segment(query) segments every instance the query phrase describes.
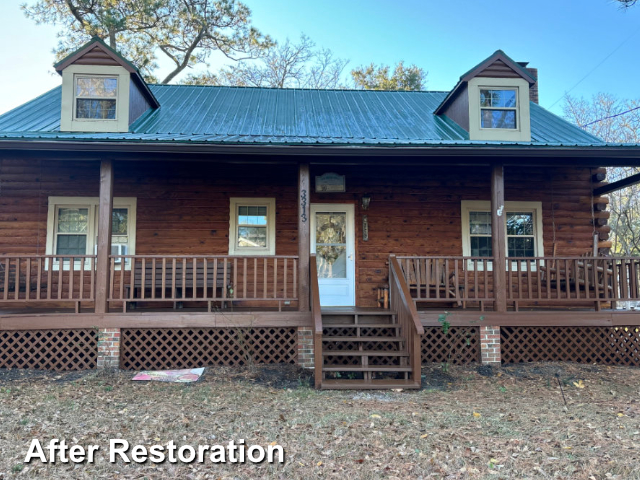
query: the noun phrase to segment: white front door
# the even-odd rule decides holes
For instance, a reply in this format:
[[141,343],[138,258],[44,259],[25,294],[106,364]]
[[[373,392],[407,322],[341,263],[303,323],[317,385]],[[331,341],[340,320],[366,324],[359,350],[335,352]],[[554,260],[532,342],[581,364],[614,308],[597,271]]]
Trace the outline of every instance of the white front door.
[[316,254],[320,295],[320,302],[322,306],[355,306],[355,239],[354,208],[353,204],[311,204],[311,252]]

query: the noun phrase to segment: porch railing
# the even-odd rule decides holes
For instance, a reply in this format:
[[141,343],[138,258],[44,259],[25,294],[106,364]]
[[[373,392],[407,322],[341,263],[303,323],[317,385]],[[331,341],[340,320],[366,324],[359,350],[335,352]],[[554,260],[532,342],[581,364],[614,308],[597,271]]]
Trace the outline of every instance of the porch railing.
[[412,371],[412,378],[416,383],[420,384],[421,380],[421,339],[424,332],[424,328],[418,315],[415,304],[412,299],[406,280],[397,258],[392,254],[389,259],[390,305],[391,309],[396,311],[398,324],[400,325],[402,334],[409,357],[410,364]]
[[[508,257],[506,263],[506,302],[516,310],[522,306],[594,306],[599,310],[604,303],[614,308],[621,302],[640,301],[640,258],[626,257]],[[453,306],[466,307],[483,307],[494,302],[496,288],[493,274],[495,260],[491,257],[403,256],[397,258],[412,297],[417,304],[437,304],[448,303]]]
[[123,302],[126,310],[127,303],[137,302],[209,302],[209,310],[212,302],[259,302],[264,305],[276,304],[280,309],[285,302],[294,302],[298,300],[297,256],[240,257],[235,256],[138,255],[110,255],[110,271],[109,302]]
[[603,303],[611,303],[614,308],[618,302],[640,301],[640,258],[624,257],[559,257],[507,257],[507,302],[512,301],[516,309],[523,304],[564,304],[576,304],[593,303],[598,310]]
[[435,256],[397,256],[398,261],[412,297],[418,304],[439,304],[448,303],[463,307],[474,305],[484,309],[486,304],[492,304],[494,300],[494,290],[492,270],[493,257],[470,257],[459,256],[455,257]]
[[96,257],[92,255],[69,256],[49,255],[2,255],[0,259],[0,302],[66,302],[93,301],[95,288],[95,263]]

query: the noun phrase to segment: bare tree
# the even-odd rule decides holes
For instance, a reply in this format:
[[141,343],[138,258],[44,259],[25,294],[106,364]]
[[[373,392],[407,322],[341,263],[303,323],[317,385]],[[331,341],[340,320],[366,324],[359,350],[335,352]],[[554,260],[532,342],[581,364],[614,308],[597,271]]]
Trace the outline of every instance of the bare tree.
[[[640,100],[620,100],[609,94],[600,93],[589,100],[567,96],[563,108],[565,117],[592,134],[607,142],[616,143],[640,143]],[[611,214],[610,223],[612,231],[613,251],[618,254],[629,255],[640,255],[640,185],[634,185],[609,194],[610,201],[609,206]],[[640,173],[640,169],[633,167],[608,168],[608,181],[612,182],[636,173]]]
[[271,47],[261,59],[244,61],[222,69],[218,73],[208,72],[197,75],[191,75],[186,78],[183,83],[190,84],[201,84],[285,88],[339,88],[342,72],[348,61],[335,57],[329,49],[316,49],[315,43],[307,36],[302,34],[298,43],[292,43],[287,39],[283,44]]

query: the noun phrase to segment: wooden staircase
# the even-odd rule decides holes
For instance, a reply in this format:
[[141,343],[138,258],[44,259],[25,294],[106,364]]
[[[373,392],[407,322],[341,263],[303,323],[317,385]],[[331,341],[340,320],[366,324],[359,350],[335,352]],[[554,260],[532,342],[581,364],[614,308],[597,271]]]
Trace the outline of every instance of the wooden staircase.
[[323,334],[322,339],[322,376],[320,389],[362,389],[419,388],[421,379],[413,379],[411,364],[401,326],[397,322],[397,313],[386,310],[350,308],[352,309],[322,309]]
[[389,273],[391,310],[371,308],[321,308],[315,255],[311,255],[309,265],[310,304],[313,324],[315,387],[321,389],[419,389],[421,385],[421,336],[425,333],[405,279],[395,256],[391,255]]

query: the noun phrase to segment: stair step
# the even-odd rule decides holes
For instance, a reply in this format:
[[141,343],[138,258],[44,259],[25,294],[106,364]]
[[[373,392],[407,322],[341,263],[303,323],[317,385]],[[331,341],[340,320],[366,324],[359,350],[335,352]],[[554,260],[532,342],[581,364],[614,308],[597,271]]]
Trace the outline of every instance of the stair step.
[[321,309],[322,316],[331,316],[354,315],[396,315],[397,312],[389,310],[374,308],[353,308],[327,307]]
[[422,386],[413,380],[378,379],[370,380],[340,380],[323,380],[321,384],[321,389],[392,389],[396,388],[411,389],[418,389]]
[[379,365],[381,366],[370,365],[365,367],[361,366],[339,366],[332,365],[328,366],[323,366],[322,370],[325,372],[412,372],[412,367],[408,366],[399,366]]
[[353,323],[349,324],[323,324],[323,328],[354,328],[358,327],[363,328],[400,328],[400,324],[386,323],[362,324],[358,323],[358,324]]
[[373,351],[345,350],[335,350],[333,351],[323,351],[323,356],[408,356],[408,352],[404,350],[402,351]]
[[405,339],[402,337],[378,337],[338,336],[323,336],[322,340],[323,342],[328,341],[342,342],[342,341],[365,342],[369,341],[374,342],[399,342]]

